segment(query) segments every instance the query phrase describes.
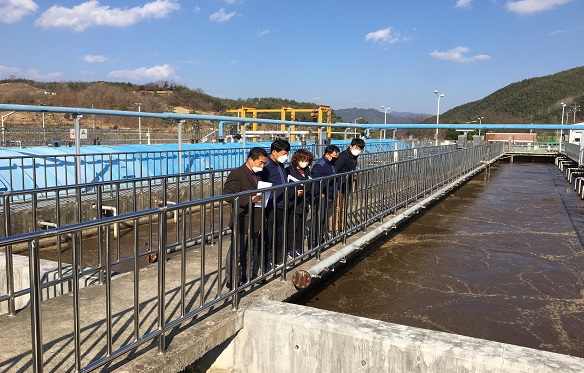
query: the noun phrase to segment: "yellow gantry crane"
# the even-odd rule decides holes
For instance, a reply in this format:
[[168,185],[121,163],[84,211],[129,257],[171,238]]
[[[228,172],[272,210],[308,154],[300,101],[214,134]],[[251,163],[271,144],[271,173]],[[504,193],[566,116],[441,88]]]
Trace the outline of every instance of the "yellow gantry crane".
[[[323,123],[332,124],[332,112],[329,106],[320,105],[318,108],[301,108],[283,107],[279,109],[259,109],[252,107],[243,106],[239,109],[230,109],[226,112],[233,113],[238,113],[238,117],[247,118],[249,117],[254,118],[258,118],[258,113],[274,113],[281,112],[280,120],[296,121],[296,113],[310,113],[313,120],[318,123]],[[331,132],[331,127],[327,125],[327,138],[330,138]],[[253,131],[257,131],[257,123],[253,123],[252,128]],[[281,125],[280,131],[286,131],[285,125]],[[295,142],[295,135],[291,135],[290,141]],[[295,131],[295,126],[292,126],[290,130]],[[290,113],[290,118],[287,120],[287,114]]]

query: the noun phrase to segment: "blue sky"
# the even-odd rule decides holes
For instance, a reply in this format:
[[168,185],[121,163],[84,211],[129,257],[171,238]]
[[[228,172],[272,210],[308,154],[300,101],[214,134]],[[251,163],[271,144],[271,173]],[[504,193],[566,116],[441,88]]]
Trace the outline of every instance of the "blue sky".
[[112,1],[104,0],[74,1],[0,0],[0,80],[13,76],[41,81],[119,81],[136,83],[169,80],[224,98],[274,97],[313,102],[337,109],[390,107],[392,111],[434,114],[438,108],[434,89],[445,94],[440,103],[440,112],[482,98],[511,83],[533,77],[547,75],[584,65],[584,5],[582,0],[366,0],[360,1],[332,0],[141,0]]

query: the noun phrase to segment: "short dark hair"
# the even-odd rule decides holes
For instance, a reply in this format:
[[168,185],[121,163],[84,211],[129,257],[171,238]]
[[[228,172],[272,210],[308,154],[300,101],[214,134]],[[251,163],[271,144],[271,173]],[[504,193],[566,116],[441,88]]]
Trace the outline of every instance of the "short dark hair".
[[255,160],[259,159],[260,156],[268,157],[268,154],[266,150],[260,147],[255,147],[250,150],[248,155],[248,159],[250,158],[255,161]]
[[289,152],[290,150],[290,143],[284,139],[278,138],[277,139],[273,141],[270,148],[270,152],[274,151],[279,152],[283,150]]
[[340,149],[335,145],[328,145],[325,149],[325,154],[331,154],[335,152],[340,153]]
[[351,141],[350,145],[353,146],[358,146],[362,151],[365,147],[365,142],[363,139],[359,138],[355,138]]

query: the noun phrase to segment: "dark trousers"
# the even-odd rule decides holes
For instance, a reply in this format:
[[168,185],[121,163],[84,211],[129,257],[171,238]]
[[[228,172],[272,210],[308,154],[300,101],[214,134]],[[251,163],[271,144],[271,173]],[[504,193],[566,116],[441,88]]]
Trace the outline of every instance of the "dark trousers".
[[311,220],[311,229],[312,247],[317,246],[326,240],[332,227],[331,226],[331,219],[333,216],[333,199],[325,197],[320,199],[315,200],[313,208],[313,214]]
[[304,234],[303,228],[305,225],[305,220],[306,216],[303,214],[298,214],[293,212],[288,214],[287,229],[287,250],[288,252],[296,250],[302,253]]
[[[260,256],[259,233],[253,234],[251,238],[252,248],[250,252],[251,256],[251,262],[248,263],[248,233],[243,233],[241,234],[232,234],[231,238],[232,242],[227,252],[226,261],[226,281],[231,284],[232,280],[232,254],[235,242],[238,242],[238,249],[236,253],[237,269],[237,278],[239,283],[245,283],[249,279],[257,277],[260,264]],[[251,278],[248,277],[248,272],[251,276]],[[238,286],[237,282],[235,285]]]
[[265,239],[265,245],[267,253],[266,263],[272,262],[275,256],[275,263],[279,264],[283,263],[283,257],[282,253],[284,242],[284,210],[280,208],[272,208],[267,211],[267,223]]

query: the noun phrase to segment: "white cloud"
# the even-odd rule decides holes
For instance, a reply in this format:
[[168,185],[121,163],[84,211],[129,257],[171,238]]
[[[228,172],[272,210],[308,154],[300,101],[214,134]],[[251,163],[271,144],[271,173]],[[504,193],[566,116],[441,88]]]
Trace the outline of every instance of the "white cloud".
[[167,64],[160,66],[156,66],[148,68],[144,67],[133,70],[114,70],[107,75],[112,78],[125,79],[132,81],[151,81],[171,79],[175,79],[174,70]]
[[223,0],[225,3],[229,5],[234,4],[240,3],[240,0]]
[[101,6],[98,0],[91,0],[71,8],[54,5],[42,14],[40,18],[36,20],[35,25],[45,28],[71,28],[79,33],[90,27],[101,26],[127,27],[146,19],[158,19],[166,16],[173,11],[180,9],[180,5],[174,0],[157,0],[145,4],[141,7],[127,8],[114,8],[112,9],[108,6]]
[[470,48],[460,46],[444,52],[435,51],[429,54],[438,59],[456,62],[468,62],[484,60],[491,58],[487,55],[478,55],[471,57],[464,57],[469,52]]
[[233,60],[230,62],[230,66],[235,66],[239,64],[237,60]]
[[19,21],[24,17],[35,12],[39,7],[34,1],[30,0],[0,0],[0,22],[4,23],[9,24],[15,23]]
[[220,10],[210,15],[209,18],[211,21],[222,22],[226,22],[228,21],[236,15],[236,12],[226,13],[223,7]]
[[4,75],[7,76],[14,75],[20,78],[35,80],[53,80],[58,78],[62,76],[62,73],[58,72],[44,73],[37,69],[31,69],[24,71],[16,67],[0,66],[0,76]]
[[196,14],[197,14],[201,13],[202,9],[200,7],[196,6],[197,7],[193,8],[193,12]]
[[551,33],[547,35],[550,36],[557,36],[563,34],[567,32],[566,30],[557,30],[552,32]]
[[15,67],[4,66],[0,65],[0,75],[4,75],[8,76],[10,75],[14,75],[20,72],[20,69]]
[[368,41],[387,43],[392,44],[398,42],[407,40],[407,38],[402,36],[399,32],[394,32],[390,26],[388,28],[369,33],[365,36],[365,40]]
[[101,63],[106,62],[110,59],[108,57],[101,55],[85,55],[83,58],[84,61],[90,63]]
[[62,76],[62,73],[58,72],[46,73],[42,73],[40,70],[36,69],[30,69],[25,72],[25,78],[27,78],[33,80],[53,80],[58,78]]
[[473,0],[457,0],[455,7],[456,8],[470,8]]
[[267,30],[259,30],[256,32],[256,36],[257,38],[261,38],[270,33],[270,31],[266,29]]
[[520,0],[518,1],[509,1],[505,4],[505,8],[510,11],[520,14],[532,14],[543,11],[546,11],[558,6],[566,4],[573,0]]

